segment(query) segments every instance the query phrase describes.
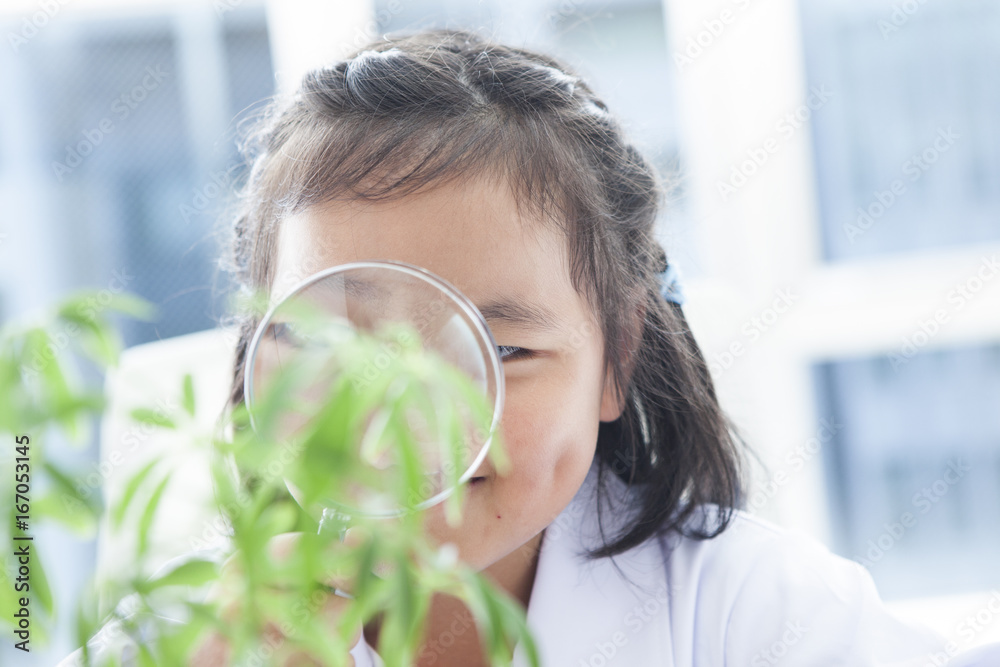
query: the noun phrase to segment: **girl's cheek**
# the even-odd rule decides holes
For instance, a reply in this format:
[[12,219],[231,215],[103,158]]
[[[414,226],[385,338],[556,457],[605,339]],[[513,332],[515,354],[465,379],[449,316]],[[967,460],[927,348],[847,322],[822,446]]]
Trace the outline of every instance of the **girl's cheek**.
[[[503,420],[505,443],[515,469],[521,469],[519,474],[531,476],[533,472],[551,471],[554,461],[572,454],[574,449],[585,450],[596,443],[597,413],[593,411],[594,397],[577,382],[556,382],[551,378],[539,378],[533,382],[512,382],[506,398]],[[594,435],[593,442],[587,442],[591,431]]]
[[543,418],[544,411],[536,399],[535,392],[508,391],[506,398],[502,422],[505,444],[516,468],[525,457],[530,457],[532,452],[546,440],[546,424]]

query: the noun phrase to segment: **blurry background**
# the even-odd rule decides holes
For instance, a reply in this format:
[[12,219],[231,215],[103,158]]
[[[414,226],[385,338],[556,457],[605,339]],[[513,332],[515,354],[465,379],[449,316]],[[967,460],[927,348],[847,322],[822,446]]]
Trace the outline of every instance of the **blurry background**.
[[[1000,619],[986,605],[1000,589],[1000,95],[1000,4],[985,0],[615,0],[379,0],[372,2],[305,0],[5,0],[0,9],[0,318],[21,318],[79,286],[138,293],[161,306],[158,322],[126,324],[125,337],[131,346],[213,328],[225,309],[225,281],[217,270],[216,222],[241,171],[234,149],[239,119],[294,82],[306,67],[342,54],[388,31],[431,26],[470,27],[516,45],[542,49],[567,60],[588,78],[649,157],[678,185],[660,222],[662,241],[686,279],[688,315],[709,360],[723,401],[763,460],[749,504],[753,512],[815,536],[870,569],[882,593],[900,612],[934,625],[963,648],[1000,636]],[[97,543],[46,534],[53,585],[70,594],[96,569]],[[73,648],[67,625],[51,651],[31,656],[47,666]],[[69,455],[98,470],[98,449]],[[13,655],[5,641],[0,663]]]

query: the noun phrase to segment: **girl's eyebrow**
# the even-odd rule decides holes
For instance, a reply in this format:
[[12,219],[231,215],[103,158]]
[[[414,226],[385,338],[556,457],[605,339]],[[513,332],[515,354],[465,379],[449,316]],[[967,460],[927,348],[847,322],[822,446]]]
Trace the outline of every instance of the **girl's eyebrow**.
[[384,298],[385,290],[368,280],[353,277],[345,275],[342,279],[344,289],[350,295],[364,299],[371,300],[378,298]]
[[559,319],[552,311],[546,308],[525,302],[506,299],[488,302],[478,308],[487,322],[502,322],[521,328],[543,332],[552,332],[560,330]]
[[[553,311],[541,306],[518,300],[506,298],[488,302],[478,309],[487,323],[500,322],[523,329],[540,332],[553,332],[561,330],[559,319]],[[366,280],[344,276],[344,287],[348,293],[363,300],[372,300],[384,295],[384,289]]]

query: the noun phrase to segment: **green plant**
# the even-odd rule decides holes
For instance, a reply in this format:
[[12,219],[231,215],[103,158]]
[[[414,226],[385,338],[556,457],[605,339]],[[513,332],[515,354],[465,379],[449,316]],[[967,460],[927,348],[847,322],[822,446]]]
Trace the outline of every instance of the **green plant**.
[[[450,546],[434,547],[422,532],[423,511],[406,511],[394,519],[350,518],[369,538],[358,544],[342,543],[338,530],[321,530],[316,511],[348,485],[362,483],[364,502],[411,507],[422,497],[422,450],[413,427],[414,415],[439,438],[450,482],[458,482],[461,440],[470,420],[481,427],[490,416],[484,398],[466,377],[423,348],[416,330],[395,328],[339,340],[336,346],[316,345],[333,331],[321,322],[304,338],[322,358],[309,353],[284,366],[254,404],[253,423],[244,405],[227,414],[226,428],[200,434],[194,424],[196,399],[190,375],[181,384],[176,415],[144,407],[132,411],[132,418],[209,448],[218,507],[232,531],[224,555],[240,567],[228,569],[226,585],[237,587],[233,612],[223,616],[220,601],[203,599],[205,588],[221,582],[220,560],[196,555],[152,579],[148,575],[150,532],[172,472],[156,459],[133,473],[116,503],[107,509],[74,486],[72,472],[45,457],[44,434],[56,427],[78,442],[86,442],[89,424],[107,407],[102,393],[83,384],[70,351],[81,352],[102,371],[116,364],[121,346],[108,317],[115,312],[149,318],[148,303],[122,296],[103,308],[86,308],[92,298],[85,294],[66,301],[48,323],[27,327],[9,324],[0,333],[0,428],[5,440],[30,433],[30,468],[45,477],[48,494],[31,502],[32,521],[54,521],[91,534],[102,512],[108,512],[112,528],[135,535],[132,570],[94,584],[106,604],[99,606],[92,594],[76,613],[84,664],[120,664],[117,654],[96,660],[85,644],[100,627],[116,622],[129,635],[139,635],[137,661],[143,665],[184,665],[209,632],[227,636],[235,665],[302,648],[330,665],[346,664],[351,629],[380,615],[380,655],[388,667],[409,665],[416,657],[431,596],[438,591],[461,597],[473,613],[492,664],[509,664],[514,643],[520,641],[533,666],[539,658],[520,606],[480,574],[459,562]],[[335,627],[316,611],[332,572],[350,574],[354,599]],[[30,573],[33,599],[32,640],[40,639],[58,604],[36,564]],[[18,604],[12,585],[16,564],[5,555],[3,572],[9,579],[0,590],[0,623],[10,626]],[[391,340],[405,342],[377,376],[359,381],[360,371]],[[287,559],[275,560],[267,547],[275,535],[300,532],[294,553]],[[367,474],[363,458],[382,455],[389,449],[399,465],[380,475]],[[464,494],[461,489],[446,500],[446,515],[451,522],[460,519]],[[287,635],[279,647],[265,645],[264,624],[270,620]],[[281,427],[289,412],[306,408],[307,418],[292,433]],[[495,436],[489,452],[497,469],[506,467],[502,441]],[[14,460],[2,453],[3,489],[14,476]],[[65,345],[54,345],[60,326],[75,326]],[[0,533],[10,545],[15,509]],[[374,564],[391,564],[390,575],[376,576]],[[38,353],[49,360],[32,371]],[[302,399],[308,393],[317,399],[306,407]],[[287,492],[286,482],[294,483],[296,499]],[[61,347],[57,355],[43,352]]]
[[[112,313],[122,313],[139,318],[149,318],[152,311],[147,303],[127,295],[85,292],[72,296],[40,321],[15,321],[0,328],[0,435],[4,444],[0,457],[0,483],[3,518],[0,535],[5,547],[0,553],[0,626],[13,631],[16,644],[24,651],[45,642],[57,604],[36,545],[29,534],[40,524],[53,521],[82,536],[93,536],[102,508],[96,495],[83,493],[72,483],[73,472],[47,455],[47,441],[57,432],[78,447],[87,444],[93,417],[105,410],[104,394],[84,384],[81,366],[74,362],[74,354],[88,359],[101,370],[117,363],[121,342],[109,319]],[[26,550],[25,563],[14,557],[9,545]]]

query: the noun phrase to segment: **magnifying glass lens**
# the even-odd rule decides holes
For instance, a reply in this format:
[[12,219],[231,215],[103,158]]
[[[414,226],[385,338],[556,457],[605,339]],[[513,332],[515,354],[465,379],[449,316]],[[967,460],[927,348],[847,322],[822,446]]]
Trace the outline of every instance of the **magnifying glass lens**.
[[[263,317],[248,351],[244,391],[254,429],[277,441],[300,439],[309,472],[324,471],[338,482],[320,487],[325,475],[311,474],[286,483],[299,501],[322,494],[320,506],[306,508],[318,511],[332,507],[349,514],[390,515],[439,503],[482,464],[503,410],[503,375],[495,341],[476,307],[452,285],[418,266],[386,261],[343,265],[317,274],[297,287]],[[335,473],[348,468],[353,474],[339,479]],[[401,488],[410,490],[405,499],[398,496]]]

